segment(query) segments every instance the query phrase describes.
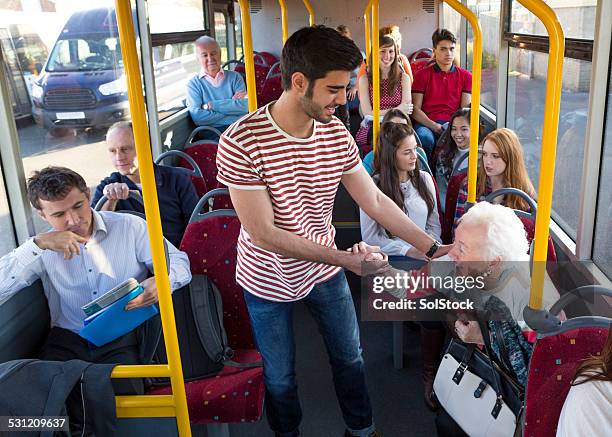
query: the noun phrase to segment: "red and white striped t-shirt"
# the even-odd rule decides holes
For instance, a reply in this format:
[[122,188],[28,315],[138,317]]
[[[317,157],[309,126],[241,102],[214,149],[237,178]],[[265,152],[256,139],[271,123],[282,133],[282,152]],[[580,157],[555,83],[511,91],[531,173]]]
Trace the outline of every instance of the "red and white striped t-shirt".
[[[356,145],[351,135],[336,117],[328,125],[314,121],[313,133],[310,138],[303,139],[292,137],[280,129],[273,120],[267,105],[235,122],[221,137],[217,154],[218,180],[229,187],[248,190],[267,189],[272,202],[276,226],[324,246],[335,248],[335,230],[331,224],[333,204],[342,175],[357,171],[361,163]],[[339,267],[286,257],[263,249],[254,244],[243,226],[239,234],[236,280],[247,291],[261,298],[274,301],[293,301],[305,297],[315,285],[331,278],[339,271]]]

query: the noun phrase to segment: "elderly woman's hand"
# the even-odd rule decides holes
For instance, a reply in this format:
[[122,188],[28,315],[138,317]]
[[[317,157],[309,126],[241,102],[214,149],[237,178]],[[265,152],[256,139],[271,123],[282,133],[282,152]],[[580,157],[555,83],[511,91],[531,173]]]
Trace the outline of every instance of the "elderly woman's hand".
[[484,344],[482,333],[479,324],[475,321],[465,321],[459,320],[455,322],[455,331],[459,337],[463,342],[468,343]]

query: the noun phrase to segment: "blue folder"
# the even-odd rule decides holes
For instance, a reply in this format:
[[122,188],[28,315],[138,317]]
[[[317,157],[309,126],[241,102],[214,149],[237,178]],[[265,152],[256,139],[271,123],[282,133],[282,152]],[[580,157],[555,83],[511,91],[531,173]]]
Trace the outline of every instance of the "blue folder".
[[84,321],[84,327],[78,332],[81,336],[96,346],[102,346],[130,332],[150,318],[160,313],[155,305],[151,305],[146,307],[137,308],[127,311],[124,309],[128,302],[142,293],[144,290],[140,285],[126,295],[109,306],[88,317]]

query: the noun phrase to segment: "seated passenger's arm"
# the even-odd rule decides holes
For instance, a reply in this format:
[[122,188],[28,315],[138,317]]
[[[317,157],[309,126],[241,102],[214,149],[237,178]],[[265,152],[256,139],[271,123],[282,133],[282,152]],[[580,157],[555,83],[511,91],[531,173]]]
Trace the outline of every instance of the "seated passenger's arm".
[[431,247],[434,240],[422,230],[388,197],[379,190],[363,167],[354,172],[343,175],[341,181],[351,196],[362,210],[370,217],[399,238],[412,245],[422,253],[427,253]]
[[435,132],[439,131],[439,125],[428,117],[422,109],[423,97],[424,97],[422,93],[412,92],[412,102],[414,106],[412,116],[415,121],[425,126]]
[[186,227],[193,211],[198,202],[199,199],[190,177],[186,175],[179,175],[177,183],[177,197],[181,206],[181,214],[182,212],[184,226]]
[[32,238],[11,252],[0,258],[0,298],[11,295],[24,288],[30,285],[42,276],[43,270],[41,259],[43,250],[37,246]]
[[436,199],[436,193],[434,183],[432,178],[429,174],[425,174],[425,179],[428,189],[431,194],[434,201],[434,205],[431,213],[428,217],[426,223],[426,232],[435,237],[439,241],[441,241],[440,237],[441,235],[441,227],[439,215],[438,206]]
[[358,85],[359,92],[360,106],[361,112],[364,117],[367,115],[372,115],[372,107],[370,103],[369,88],[369,83],[367,74],[365,74],[359,78]]
[[241,75],[236,73],[237,74],[231,75],[231,82],[229,82],[229,91],[227,99],[213,100],[212,103],[212,108],[213,112],[219,112],[226,115],[245,115],[248,111],[248,97],[235,98],[237,93],[241,95],[246,93],[246,87],[243,79]]
[[412,82],[410,78],[406,73],[402,73],[401,81],[402,89],[402,94],[401,103],[396,108],[407,114],[412,114],[413,110],[411,87]]
[[[189,260],[186,254],[180,251],[166,239],[165,241],[168,252],[168,272],[171,291],[174,291],[188,284],[192,278],[189,266]],[[138,260],[146,265],[149,270],[154,273],[152,258],[146,222],[142,218],[131,216],[135,220],[132,220],[133,226],[132,230],[135,241],[135,246],[138,251],[136,255]]]
[[407,252],[413,246],[401,240],[389,237],[382,226],[381,226],[367,215],[363,210],[360,210],[360,223],[362,240],[369,245],[375,246],[379,246],[382,252],[390,256],[406,256]]
[[462,92],[461,96],[461,100],[460,107],[462,108],[469,107],[471,102],[471,93],[466,92]]
[[224,115],[214,111],[202,109],[202,105],[209,102],[204,100],[205,98],[203,89],[199,78],[195,75],[189,82],[187,86],[187,107],[194,123],[199,126],[204,125],[213,125],[220,122],[224,117]]
[[465,212],[465,208],[467,200],[467,181],[464,181],[460,188],[457,199],[454,219],[453,228],[453,232],[456,228],[460,219]]

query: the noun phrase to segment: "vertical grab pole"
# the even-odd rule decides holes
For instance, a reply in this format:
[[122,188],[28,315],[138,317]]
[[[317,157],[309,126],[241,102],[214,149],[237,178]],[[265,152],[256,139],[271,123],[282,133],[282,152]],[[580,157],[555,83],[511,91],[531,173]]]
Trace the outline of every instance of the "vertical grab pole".
[[255,111],[258,107],[255,77],[251,27],[250,14],[250,10],[248,0],[238,0],[241,14],[243,40],[244,46],[244,53],[246,76],[248,99],[248,108],[250,112]]
[[116,0],[116,12],[120,38],[120,42],[128,88],[128,94],[132,117],[136,149],[139,160],[144,204],[156,283],[158,292],[162,324],[167,352],[169,370],[178,427],[180,436],[191,436],[185,389],[179,349],[167,267],[166,263],[158,199],[153,169],[151,152],[149,147],[150,141],[142,92],[142,84],[136,46],[136,38],[132,20],[131,5],[129,0]]
[[278,0],[281,10],[282,37],[283,43],[284,46],[284,44],[288,38],[288,17],[286,4],[285,0]]
[[547,255],[554,175],[561,95],[564,51],[565,47],[564,32],[554,11],[542,0],[520,0],[518,1],[540,19],[546,28],[549,36],[549,52],[544,113],[538,197],[538,212],[536,218],[534,245],[533,270],[531,283],[529,307],[533,310],[540,310],[542,306],[542,299]]
[[309,24],[310,26],[314,26],[315,24],[315,16],[314,9],[313,9],[309,0],[303,0],[303,2],[305,6],[309,13]]
[[473,205],[476,201],[477,166],[478,162],[478,144],[481,82],[482,52],[483,45],[481,28],[475,14],[458,0],[443,0],[450,6],[469,21],[473,29],[474,38],[473,45],[472,91],[470,125],[470,140],[468,162],[468,194],[467,203]]
[[372,64],[370,67],[372,70],[373,108],[373,118],[372,137],[373,149],[375,152],[377,145],[377,138],[380,127],[380,65],[379,60],[380,56],[379,49],[379,0],[371,0],[372,32],[371,31],[372,39]]

